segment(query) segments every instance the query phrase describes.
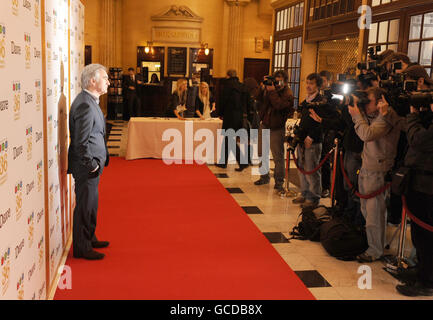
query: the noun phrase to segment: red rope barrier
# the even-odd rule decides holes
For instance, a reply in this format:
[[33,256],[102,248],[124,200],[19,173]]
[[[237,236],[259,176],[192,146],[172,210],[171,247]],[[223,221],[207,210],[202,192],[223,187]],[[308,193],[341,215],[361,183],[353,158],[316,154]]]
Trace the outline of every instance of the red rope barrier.
[[428,231],[433,232],[433,226],[430,225],[424,222],[419,219],[414,215],[409,210],[407,207],[406,198],[405,196],[402,196],[402,202],[404,209],[412,221],[414,222],[422,228]]
[[292,153],[294,160],[295,164],[297,168],[302,174],[306,175],[310,175],[318,171],[323,165],[333,152],[335,150],[332,150],[327,154],[326,155],[319,164],[318,167],[317,167],[311,171],[306,171],[298,166],[298,159],[297,159],[294,151],[292,149]]
[[357,191],[355,190],[354,189],[353,185],[348,177],[346,172],[345,171],[343,161],[343,155],[341,151],[340,153],[340,167],[344,178],[350,189],[354,190],[354,191],[354,194],[358,197],[362,199],[370,199],[375,197],[386,191],[391,185],[391,183],[385,184],[383,187],[376,191],[370,194],[366,195],[361,194]]

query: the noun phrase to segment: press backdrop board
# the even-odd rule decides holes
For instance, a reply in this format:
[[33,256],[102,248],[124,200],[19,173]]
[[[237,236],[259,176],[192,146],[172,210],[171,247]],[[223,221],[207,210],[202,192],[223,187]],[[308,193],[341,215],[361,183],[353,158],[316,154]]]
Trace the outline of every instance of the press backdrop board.
[[0,162],[0,299],[42,299],[46,298],[45,234],[44,181],[43,167],[46,165],[43,160],[43,109],[42,103],[41,18],[40,0],[0,1]]

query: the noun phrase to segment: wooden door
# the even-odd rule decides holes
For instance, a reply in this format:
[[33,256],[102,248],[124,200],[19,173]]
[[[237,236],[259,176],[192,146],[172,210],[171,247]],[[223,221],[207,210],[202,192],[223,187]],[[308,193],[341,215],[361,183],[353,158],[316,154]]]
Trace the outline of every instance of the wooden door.
[[259,83],[263,81],[263,77],[269,75],[270,61],[270,59],[261,59],[245,58],[244,61],[244,80],[247,78],[251,77],[257,80],[258,84]]

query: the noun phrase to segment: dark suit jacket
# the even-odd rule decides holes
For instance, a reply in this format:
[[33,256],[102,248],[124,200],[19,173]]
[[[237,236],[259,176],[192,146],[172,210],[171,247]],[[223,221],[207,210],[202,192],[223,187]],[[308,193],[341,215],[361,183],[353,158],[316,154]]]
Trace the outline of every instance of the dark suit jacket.
[[245,86],[241,83],[237,77],[231,77],[233,78],[226,79],[223,83],[223,87],[219,109],[219,116],[223,116],[223,121],[222,128],[227,129],[231,128],[232,129],[237,130],[243,127],[243,114],[247,114],[248,93]]
[[108,165],[109,156],[105,138],[105,121],[104,116],[99,106],[94,98],[87,91],[82,91],[75,99],[71,106],[69,123],[71,142],[68,154],[68,173],[72,173],[75,177],[88,175],[92,171],[99,165],[98,174],[101,174],[104,166]]
[[[135,75],[135,80],[133,81],[130,76],[131,75],[127,75],[124,79],[125,79],[124,83],[126,90],[127,94],[136,94],[139,87],[139,83],[138,85],[137,80],[143,81],[142,80],[140,76],[141,75]],[[136,90],[132,90],[128,88],[130,87],[134,87],[135,89]]]

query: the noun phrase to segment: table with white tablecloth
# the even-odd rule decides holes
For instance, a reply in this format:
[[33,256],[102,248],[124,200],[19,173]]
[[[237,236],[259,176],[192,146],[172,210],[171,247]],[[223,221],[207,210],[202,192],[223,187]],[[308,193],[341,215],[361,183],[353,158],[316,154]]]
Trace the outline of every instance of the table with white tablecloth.
[[[182,160],[193,152],[197,146],[201,145],[205,142],[204,134],[208,135],[207,140],[212,139],[214,148],[214,155],[211,160],[207,154],[207,160],[215,162],[217,153],[219,130],[222,126],[222,121],[217,118],[202,120],[198,118],[189,118],[186,120],[180,120],[176,118],[154,118],[131,118],[128,125],[128,137],[126,155],[127,160],[143,158],[150,158],[163,159],[163,154],[174,140],[181,138],[182,142]],[[176,158],[174,154],[170,156]],[[166,139],[163,138],[165,134]]]

